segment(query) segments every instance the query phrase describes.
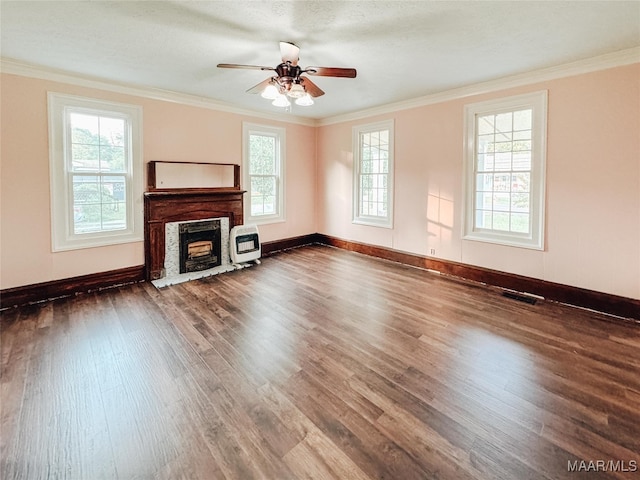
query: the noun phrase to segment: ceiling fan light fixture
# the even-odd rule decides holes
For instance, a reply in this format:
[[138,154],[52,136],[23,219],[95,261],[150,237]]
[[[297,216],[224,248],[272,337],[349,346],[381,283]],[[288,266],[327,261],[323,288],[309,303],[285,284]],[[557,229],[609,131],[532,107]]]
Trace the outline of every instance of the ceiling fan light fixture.
[[262,98],[273,100],[277,98],[280,94],[279,89],[272,83],[270,83],[263,91],[261,94]]
[[301,97],[296,99],[295,101],[296,105],[303,106],[310,106],[314,104],[314,102],[311,96],[307,93]]
[[292,104],[290,102],[285,95],[281,94],[280,94],[273,100],[272,105],[273,105],[277,107],[288,107]]
[[302,76],[302,74],[314,75],[322,77],[332,77],[355,78],[357,73],[355,68],[328,67],[308,67],[304,69],[298,66],[300,47],[290,42],[280,42],[280,50],[282,62],[275,67],[254,65],[219,63],[218,68],[249,69],[275,72],[275,74],[247,90],[247,93],[258,94],[262,97],[271,101],[272,105],[291,111],[290,107],[292,102],[300,106],[310,106],[314,104],[313,98],[320,97],[325,93],[306,76]]
[[305,96],[306,92],[304,88],[301,84],[297,83],[293,83],[290,87],[289,91],[287,92],[287,96],[288,96],[295,99],[299,99]]

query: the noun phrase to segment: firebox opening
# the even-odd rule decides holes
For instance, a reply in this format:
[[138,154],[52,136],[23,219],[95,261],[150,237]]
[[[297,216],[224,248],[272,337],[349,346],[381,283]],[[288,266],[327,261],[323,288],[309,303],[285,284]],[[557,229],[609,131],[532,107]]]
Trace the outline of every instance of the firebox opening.
[[198,241],[188,244],[188,259],[210,255],[213,249],[213,242],[209,241]]
[[221,241],[220,220],[208,220],[206,221],[185,223],[179,225],[180,253],[180,273],[183,273],[206,270],[221,265],[222,256],[221,253]]

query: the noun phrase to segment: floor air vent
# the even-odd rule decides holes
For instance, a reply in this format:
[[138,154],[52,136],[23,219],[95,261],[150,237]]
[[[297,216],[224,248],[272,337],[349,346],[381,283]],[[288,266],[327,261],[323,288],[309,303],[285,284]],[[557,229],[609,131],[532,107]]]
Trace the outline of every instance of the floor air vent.
[[533,297],[527,295],[521,294],[514,292],[509,292],[507,291],[502,293],[503,296],[508,298],[527,303],[532,305],[536,305],[537,299]]

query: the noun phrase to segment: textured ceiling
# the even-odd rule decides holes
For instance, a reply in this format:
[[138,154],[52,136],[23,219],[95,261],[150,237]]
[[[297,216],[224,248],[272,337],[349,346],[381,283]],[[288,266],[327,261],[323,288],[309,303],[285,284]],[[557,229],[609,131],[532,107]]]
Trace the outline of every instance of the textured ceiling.
[[48,1],[0,1],[1,57],[110,81],[201,96],[246,109],[268,112],[279,111],[257,95],[244,92],[269,76],[269,71],[217,69],[218,62],[275,66],[280,62],[278,41],[290,41],[300,46],[300,66],[354,67],[359,72],[356,79],[313,77],[314,82],[327,93],[311,107],[294,107],[293,114],[313,118],[325,118],[579,60],[640,46],[640,2],[606,1],[573,2],[485,1],[292,1],[268,2],[246,1]]

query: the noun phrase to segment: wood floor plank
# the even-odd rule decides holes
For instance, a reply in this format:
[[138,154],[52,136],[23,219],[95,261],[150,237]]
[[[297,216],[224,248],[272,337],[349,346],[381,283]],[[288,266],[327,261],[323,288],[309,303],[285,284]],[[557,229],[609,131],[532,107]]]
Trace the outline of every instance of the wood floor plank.
[[[158,290],[146,282],[0,312],[0,479],[275,479],[518,479],[637,478],[640,460],[640,324],[541,300],[532,305],[504,297],[500,290],[317,244],[282,252],[264,259],[261,265]],[[596,471],[569,471],[579,461],[609,466]]]

